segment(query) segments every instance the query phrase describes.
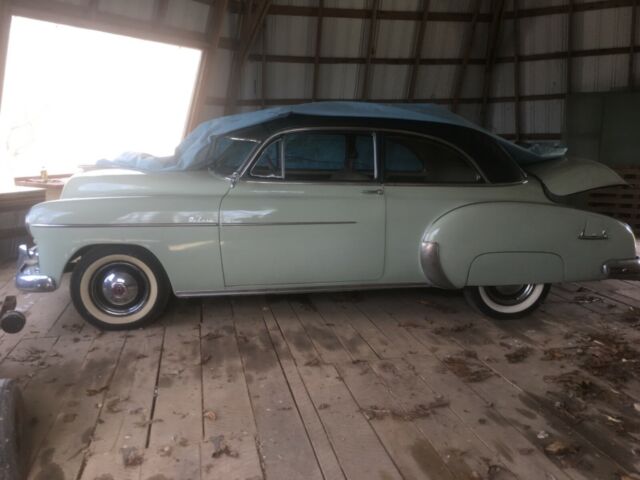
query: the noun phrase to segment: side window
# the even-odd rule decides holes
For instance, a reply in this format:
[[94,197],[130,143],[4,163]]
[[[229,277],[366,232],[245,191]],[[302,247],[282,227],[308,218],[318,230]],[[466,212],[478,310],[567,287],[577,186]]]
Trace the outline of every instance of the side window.
[[284,162],[285,180],[294,181],[329,182],[367,182],[375,179],[375,160],[372,134],[364,133],[302,132],[289,134],[283,137]]
[[419,136],[405,135],[387,135],[384,139],[384,164],[385,182],[392,183],[422,183],[426,184],[455,183],[484,183],[482,177],[473,165],[457,150],[440,142]]
[[284,178],[284,173],[282,167],[282,162],[281,149],[282,141],[278,140],[269,145],[261,154],[251,170],[251,175],[255,177],[268,178]]

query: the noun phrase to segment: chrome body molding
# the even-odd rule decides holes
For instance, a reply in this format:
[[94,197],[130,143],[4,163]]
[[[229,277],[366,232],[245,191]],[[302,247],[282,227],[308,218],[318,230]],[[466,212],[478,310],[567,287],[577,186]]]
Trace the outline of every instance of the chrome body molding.
[[212,227],[220,225],[216,222],[201,222],[193,221],[195,222],[169,223],[110,223],[88,224],[45,224],[37,223],[29,225],[32,228],[120,228],[131,227],[135,228],[146,227]]
[[273,294],[321,293],[326,292],[337,292],[367,290],[397,289],[408,288],[423,288],[431,286],[425,283],[399,283],[395,284],[354,284],[340,285],[306,286],[294,287],[288,286],[264,288],[240,289],[231,289],[208,291],[195,291],[191,292],[185,291],[181,291],[175,292],[176,297],[183,298],[206,297],[225,296],[248,295]]
[[304,225],[302,226],[311,225],[338,225],[357,224],[357,221],[321,221],[309,222],[302,221],[298,222],[225,222],[220,225],[224,227],[235,226],[291,226]]
[[611,260],[604,263],[602,267],[602,272],[609,278],[628,280],[640,280],[640,257],[622,260]]
[[437,242],[422,241],[420,249],[420,261],[423,272],[431,285],[446,289],[454,289],[455,287],[449,280],[445,274],[440,263],[439,246]]
[[40,273],[38,252],[36,247],[29,249],[24,244],[19,246],[19,252],[16,277],[15,282],[17,288],[23,291],[32,292],[47,292],[54,291],[57,287],[55,281],[50,277]]

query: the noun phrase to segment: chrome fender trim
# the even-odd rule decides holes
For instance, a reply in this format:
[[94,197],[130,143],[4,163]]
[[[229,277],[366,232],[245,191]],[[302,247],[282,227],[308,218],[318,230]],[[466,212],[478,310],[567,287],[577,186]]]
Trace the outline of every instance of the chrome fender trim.
[[437,242],[422,241],[420,249],[420,261],[423,272],[430,284],[437,287],[445,289],[454,289],[456,288],[449,280],[446,276],[442,268],[439,255],[439,246]]

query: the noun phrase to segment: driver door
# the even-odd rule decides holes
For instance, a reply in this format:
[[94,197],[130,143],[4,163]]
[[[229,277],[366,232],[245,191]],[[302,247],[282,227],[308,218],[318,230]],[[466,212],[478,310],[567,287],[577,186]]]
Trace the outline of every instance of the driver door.
[[375,134],[365,131],[326,131],[311,130],[281,135],[264,147],[251,167],[224,198],[221,205],[221,252],[226,286],[263,287],[306,284],[355,284],[372,282],[382,277],[384,266],[385,232],[385,205],[383,188],[379,182],[375,151]]

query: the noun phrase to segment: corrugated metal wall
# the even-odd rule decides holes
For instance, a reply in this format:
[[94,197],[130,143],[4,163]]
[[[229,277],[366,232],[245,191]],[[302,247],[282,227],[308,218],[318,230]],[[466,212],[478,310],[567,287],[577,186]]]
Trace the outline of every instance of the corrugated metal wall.
[[[242,74],[238,111],[250,110],[284,101],[312,99],[317,17],[286,14],[268,14],[264,30],[258,35]],[[568,90],[567,59],[561,54],[569,48],[569,14],[563,12],[549,15],[528,15],[518,20],[520,65],[521,129],[524,138],[559,138],[563,128],[565,94]],[[632,1],[598,2],[591,0],[573,0],[572,25],[571,92],[613,91],[628,88]],[[323,19],[320,56],[324,58],[340,58],[340,62],[321,62],[318,73],[318,99],[359,99],[362,93],[370,20],[366,18],[337,18],[326,15]],[[370,70],[370,99],[396,101],[406,98],[414,46],[419,20],[385,19],[378,20],[374,57]],[[421,54],[422,59],[457,59],[419,66],[415,96],[417,100],[447,103],[452,98],[470,21],[443,21],[427,20]],[[506,0],[506,13],[502,22],[497,59],[492,72],[486,125],[497,133],[515,135],[514,38],[513,0]],[[485,18],[477,24],[462,88],[459,112],[474,121],[480,120],[487,41],[490,33],[490,23],[487,19],[495,2],[483,0],[481,10]],[[206,33],[209,7],[206,0],[168,0],[162,22],[169,27]],[[209,118],[223,113],[233,53],[230,40],[218,52],[214,74],[206,90],[209,101],[202,115]],[[146,21],[153,19],[156,0],[99,0],[96,7],[100,11]],[[430,0],[429,12],[473,13],[475,0]],[[422,12],[423,0],[380,0],[379,11]],[[371,9],[373,0],[324,0],[324,8]],[[518,0],[518,11],[568,5],[569,0]],[[238,38],[239,16],[237,9],[226,18],[222,35],[228,39]],[[273,0],[274,6],[318,7],[319,0]],[[405,59],[404,64],[376,63],[375,59]],[[89,5],[91,0],[64,0],[75,5]],[[640,84],[640,68],[636,68],[635,83]],[[304,61],[291,61],[291,56],[304,57]],[[353,58],[355,63],[346,63],[345,58]],[[603,54],[602,49],[611,49],[611,53]],[[600,8],[590,9],[596,3]]]

